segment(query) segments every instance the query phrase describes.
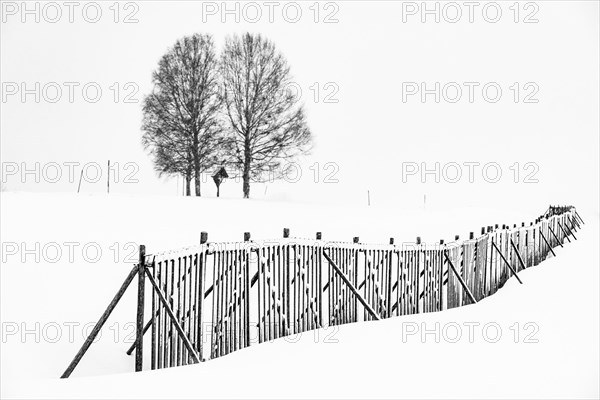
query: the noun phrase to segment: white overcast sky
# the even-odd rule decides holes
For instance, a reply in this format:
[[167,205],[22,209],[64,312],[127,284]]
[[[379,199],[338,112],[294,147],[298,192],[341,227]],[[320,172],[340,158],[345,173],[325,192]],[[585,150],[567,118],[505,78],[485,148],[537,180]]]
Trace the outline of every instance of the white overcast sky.
[[[315,145],[312,155],[299,160],[304,177],[296,184],[253,185],[252,196],[297,200],[365,203],[368,189],[374,204],[395,204],[409,207],[422,206],[424,194],[429,204],[529,206],[544,209],[548,203],[572,203],[597,209],[599,172],[599,10],[597,1],[537,1],[537,9],[521,3],[517,24],[511,2],[498,2],[503,13],[498,23],[486,22],[482,15],[483,1],[475,10],[473,23],[468,22],[468,7],[460,6],[464,16],[457,23],[435,22],[432,15],[423,24],[420,14],[402,16],[408,2],[351,1],[319,4],[319,20],[316,24],[313,2],[299,2],[303,16],[294,24],[282,17],[284,2],[275,7],[274,22],[268,22],[268,7],[261,1],[262,18],[257,23],[235,22],[233,15],[207,15],[201,2],[137,2],[136,23],[115,23],[112,2],[101,2],[102,16],[97,24],[86,22],[82,16],[83,1],[75,10],[73,23],[68,22],[68,7],[61,5],[62,19],[54,24],[42,19],[37,24],[31,14],[21,21],[21,2],[4,2],[1,32],[1,77],[4,97],[1,106],[1,155],[4,168],[10,162],[33,167],[34,163],[97,162],[104,167],[108,159],[124,164],[131,161],[139,167],[136,184],[113,183],[112,193],[177,194],[177,179],[159,179],[153,171],[151,161],[140,146],[141,98],[151,90],[151,74],[164,52],[179,38],[196,32],[213,34],[219,49],[226,35],[248,31],[261,33],[272,39],[288,59],[295,80],[301,88]],[[469,183],[465,175],[459,183],[434,183],[432,175],[424,185],[416,175],[402,183],[402,162],[426,163],[432,169],[435,163],[499,163],[504,174],[498,184],[483,181],[481,167],[475,170],[475,183]],[[435,103],[430,95],[424,104],[417,95],[402,102],[402,82],[428,83],[478,82],[473,103],[468,102],[466,86],[461,101]],[[78,82],[73,103],[69,102],[65,85],[62,99],[54,104],[28,96],[23,104],[20,94],[6,95],[7,82],[20,84]],[[5,177],[4,190],[25,191],[76,191],[76,184],[64,177],[57,184],[36,183],[28,176],[23,183],[18,175]],[[128,81],[138,86],[137,103],[114,103],[110,86],[119,82],[122,96],[129,92],[123,87]],[[98,103],[85,102],[80,89],[86,82],[97,82],[104,91]],[[481,85],[496,81],[504,92],[496,104],[482,98]],[[525,183],[524,163],[534,163],[540,168],[534,176],[540,183]],[[525,104],[522,98],[532,90],[522,87],[530,81],[538,85],[537,103]],[[223,187],[224,196],[241,197],[241,183],[227,181]],[[335,176],[340,183],[323,183],[328,161],[340,167]],[[323,88],[328,81],[337,85],[336,104],[322,102],[333,86]],[[84,182],[82,192],[103,192],[105,181],[95,184]],[[514,183],[511,167],[517,161],[521,167],[520,183]],[[521,100],[515,104],[510,86],[519,81]],[[320,101],[315,103],[310,86],[320,83]],[[309,166],[320,163],[319,183],[312,182],[314,172]],[[119,19],[135,9],[121,2]],[[214,185],[208,180],[202,195],[214,196]],[[539,23],[523,23],[524,18],[533,11]],[[330,13],[337,23],[322,22]],[[52,8],[46,8],[49,19],[54,17]]]

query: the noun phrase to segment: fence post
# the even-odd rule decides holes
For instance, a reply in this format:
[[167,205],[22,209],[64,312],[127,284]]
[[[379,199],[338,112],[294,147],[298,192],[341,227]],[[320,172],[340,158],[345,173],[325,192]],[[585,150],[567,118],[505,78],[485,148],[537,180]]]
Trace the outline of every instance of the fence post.
[[145,286],[145,245],[140,245],[139,248],[138,275],[138,289],[137,312],[136,335],[136,339],[137,345],[136,349],[135,370],[137,372],[142,371],[143,365],[143,339],[144,317],[144,308]]
[[[324,290],[322,280],[323,282],[323,272],[322,261],[323,247],[320,243],[316,245],[317,251],[317,258],[315,264],[316,271],[317,275],[317,281],[316,285],[318,289],[317,302],[318,300],[318,322],[319,328],[323,328],[323,292]],[[316,232],[316,240],[318,241],[322,240],[322,232]]]
[[[439,288],[439,310],[441,311],[445,309],[445,303],[444,299],[446,298],[447,294],[444,289],[444,259],[442,254],[440,254],[439,261],[439,269],[440,267],[439,273],[438,280],[437,284]],[[444,245],[444,240],[440,240],[440,243],[443,247],[443,252],[447,248]],[[455,240],[458,240],[459,235],[455,235]],[[437,261],[437,255],[436,258]]]
[[[420,313],[423,308],[421,305],[421,294],[420,290],[421,286],[420,282],[421,280],[421,251],[420,247],[415,250],[416,256],[415,260],[416,264],[416,275],[415,280],[416,286],[415,290],[416,294],[416,313]],[[421,245],[421,238],[419,235],[416,239],[416,245],[419,246]]]

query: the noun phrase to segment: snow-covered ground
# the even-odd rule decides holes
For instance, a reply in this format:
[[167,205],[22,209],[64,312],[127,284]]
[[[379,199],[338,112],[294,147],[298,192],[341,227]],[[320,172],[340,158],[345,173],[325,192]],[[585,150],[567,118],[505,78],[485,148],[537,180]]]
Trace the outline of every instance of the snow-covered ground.
[[495,295],[470,307],[326,329],[251,347],[216,360],[187,367],[132,373],[135,358],[124,354],[131,342],[135,316],[135,290],[128,291],[104,328],[100,340],[92,346],[70,379],[58,379],[84,340],[85,328],[89,331],[118,288],[137,256],[136,244],[145,244],[149,253],[198,243],[200,231],[208,231],[211,242],[241,240],[243,231],[250,231],[255,239],[279,238],[283,227],[291,228],[292,236],[311,237],[320,230],[324,239],[349,241],[359,235],[362,242],[412,241],[420,235],[426,243],[453,239],[456,233],[463,237],[485,225],[530,222],[548,206],[540,203],[540,209],[454,209],[418,211],[388,208],[338,206],[251,200],[56,194],[1,193],[1,219],[2,253],[0,305],[2,325],[1,362],[2,397],[94,398],[280,397],[539,397],[599,397],[599,218],[597,210],[578,210],[587,224],[576,235],[580,239],[555,250],[558,256],[521,273],[522,285],[512,279]]

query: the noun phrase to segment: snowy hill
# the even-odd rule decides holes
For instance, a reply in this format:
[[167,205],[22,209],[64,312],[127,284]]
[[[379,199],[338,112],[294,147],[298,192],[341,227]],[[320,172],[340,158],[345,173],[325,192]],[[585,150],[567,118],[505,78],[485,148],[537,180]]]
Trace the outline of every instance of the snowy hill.
[[136,258],[137,244],[146,244],[149,253],[198,243],[200,231],[209,231],[209,241],[239,241],[246,230],[256,239],[280,238],[283,226],[291,229],[293,236],[312,237],[319,230],[326,240],[348,240],[357,235],[365,242],[412,241],[418,234],[426,242],[463,237],[485,225],[528,222],[541,214],[545,205],[536,210],[459,209],[416,211],[388,208],[347,207],[248,200],[86,195],[2,193],[2,247],[1,288],[2,350],[2,398],[76,398],[92,393],[98,398],[277,397],[383,397],[479,397],[492,392],[497,397],[598,397],[599,368],[598,215],[587,210],[579,210],[586,223],[574,242],[556,250],[558,256],[520,273],[523,286],[512,279],[495,295],[475,305],[441,312],[329,328],[256,346],[202,364],[133,374],[134,358],[125,354],[133,336],[135,315],[134,290],[127,293],[104,328],[100,340],[92,346],[70,380],[58,379],[127,273]]

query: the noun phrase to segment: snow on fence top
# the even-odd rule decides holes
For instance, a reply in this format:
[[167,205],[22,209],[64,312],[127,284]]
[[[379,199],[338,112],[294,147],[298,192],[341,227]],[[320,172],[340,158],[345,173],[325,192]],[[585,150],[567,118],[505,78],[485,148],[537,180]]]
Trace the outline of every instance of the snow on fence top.
[[[495,293],[513,275],[521,283],[518,273],[522,270],[537,265],[554,253],[554,248],[574,239],[583,222],[574,207],[551,207],[530,226],[488,227],[477,237],[432,245],[422,243],[395,245],[392,238],[389,244],[365,244],[355,237],[352,243],[323,241],[319,232],[316,239],[290,238],[288,229],[284,229],[284,239],[252,241],[248,232],[244,236],[244,242],[211,243],[203,232],[199,246],[146,255],[144,246],[140,246],[140,262],[132,270],[84,344],[62,376],[66,378],[71,374],[133,279],[138,276],[138,303],[136,340],[127,353],[136,352],[136,371],[142,371],[143,335],[150,330],[151,369],[179,366],[219,357],[254,344],[323,327],[425,312],[433,312],[475,303]],[[144,324],[146,279],[150,282],[150,319]]]

